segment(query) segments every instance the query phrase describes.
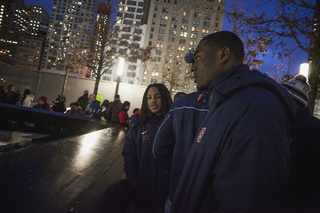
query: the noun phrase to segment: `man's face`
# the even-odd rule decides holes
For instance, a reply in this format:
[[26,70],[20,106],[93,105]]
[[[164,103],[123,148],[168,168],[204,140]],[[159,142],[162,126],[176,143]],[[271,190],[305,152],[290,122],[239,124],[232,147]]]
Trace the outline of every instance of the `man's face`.
[[211,47],[207,46],[206,46],[204,41],[201,41],[197,47],[194,56],[195,62],[192,66],[192,70],[194,74],[195,82],[197,85],[198,90],[203,90],[207,89],[211,82],[221,73],[219,63],[220,51]]

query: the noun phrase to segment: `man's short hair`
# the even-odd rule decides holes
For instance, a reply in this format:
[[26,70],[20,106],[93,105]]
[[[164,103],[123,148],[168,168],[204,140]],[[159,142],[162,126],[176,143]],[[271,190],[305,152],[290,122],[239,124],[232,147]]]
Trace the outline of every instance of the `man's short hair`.
[[229,48],[231,52],[234,56],[236,60],[243,62],[244,58],[244,47],[243,43],[239,37],[236,34],[229,31],[221,31],[208,35],[201,40],[207,45],[213,48],[217,48],[220,50],[225,47]]
[[174,101],[175,101],[185,96],[187,94],[183,92],[178,92],[174,97]]

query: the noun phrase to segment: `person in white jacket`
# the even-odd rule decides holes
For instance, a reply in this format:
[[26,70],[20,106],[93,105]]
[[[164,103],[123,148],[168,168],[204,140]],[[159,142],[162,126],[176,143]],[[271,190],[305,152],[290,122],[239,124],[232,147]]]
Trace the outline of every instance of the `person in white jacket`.
[[33,103],[34,98],[34,97],[35,96],[31,95],[31,91],[28,89],[27,88],[24,92],[23,97],[21,100],[21,106],[30,107],[31,103],[32,101]]

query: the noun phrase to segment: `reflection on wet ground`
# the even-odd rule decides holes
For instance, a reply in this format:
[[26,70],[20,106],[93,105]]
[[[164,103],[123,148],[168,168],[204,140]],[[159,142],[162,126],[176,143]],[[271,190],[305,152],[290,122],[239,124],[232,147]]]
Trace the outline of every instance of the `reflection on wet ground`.
[[[125,192],[126,183],[120,180],[125,179],[125,174],[123,170],[123,159],[121,153],[123,146],[126,133],[126,129],[120,126],[115,126],[78,136],[73,136],[63,139],[42,143],[34,144],[30,146],[6,152],[0,153],[0,202],[2,212],[114,212],[119,212],[123,211],[123,204],[121,200],[116,200],[117,198],[123,198],[122,189]],[[119,181],[124,184],[119,186]]]

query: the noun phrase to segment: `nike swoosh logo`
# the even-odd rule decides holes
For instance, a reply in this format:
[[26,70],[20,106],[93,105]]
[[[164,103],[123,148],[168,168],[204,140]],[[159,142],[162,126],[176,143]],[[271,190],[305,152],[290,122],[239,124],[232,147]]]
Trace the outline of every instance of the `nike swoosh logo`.
[[144,132],[141,133],[143,134],[148,133],[146,132],[148,131],[144,131]]

